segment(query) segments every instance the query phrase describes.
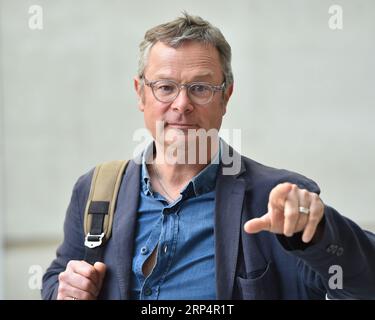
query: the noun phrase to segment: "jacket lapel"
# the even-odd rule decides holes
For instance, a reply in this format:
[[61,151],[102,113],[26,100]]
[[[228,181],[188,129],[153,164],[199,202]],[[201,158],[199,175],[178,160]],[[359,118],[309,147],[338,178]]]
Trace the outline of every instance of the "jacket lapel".
[[227,300],[232,298],[233,289],[236,267],[241,229],[241,215],[245,190],[246,184],[244,180],[238,177],[245,171],[244,166],[237,175],[222,175],[222,167],[220,169],[216,187],[215,220],[215,255],[216,277],[216,285],[217,299],[223,300]]
[[114,228],[113,237],[116,248],[116,267],[120,291],[121,299],[129,299],[129,294],[131,274],[134,239],[135,234],[138,203],[140,184],[140,172],[141,166],[137,164],[134,160],[131,160],[128,165],[121,185],[118,197],[116,213],[114,217]]

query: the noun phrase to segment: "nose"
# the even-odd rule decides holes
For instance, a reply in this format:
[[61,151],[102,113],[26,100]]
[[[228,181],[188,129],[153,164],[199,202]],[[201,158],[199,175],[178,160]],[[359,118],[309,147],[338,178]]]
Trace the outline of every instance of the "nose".
[[179,94],[173,102],[171,106],[173,110],[178,112],[182,114],[184,113],[188,113],[192,111],[194,107],[188,95],[188,93],[186,88],[181,88]]

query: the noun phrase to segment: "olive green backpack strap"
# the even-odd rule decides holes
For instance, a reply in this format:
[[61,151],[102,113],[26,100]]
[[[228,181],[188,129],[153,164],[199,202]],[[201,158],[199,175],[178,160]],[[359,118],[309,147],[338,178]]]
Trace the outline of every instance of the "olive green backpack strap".
[[86,206],[84,215],[85,251],[85,256],[84,260],[91,264],[103,260],[103,256],[105,244],[109,239],[111,235],[112,227],[118,192],[121,184],[122,178],[128,162],[124,160],[119,160],[100,164],[95,168],[91,183],[90,191]]

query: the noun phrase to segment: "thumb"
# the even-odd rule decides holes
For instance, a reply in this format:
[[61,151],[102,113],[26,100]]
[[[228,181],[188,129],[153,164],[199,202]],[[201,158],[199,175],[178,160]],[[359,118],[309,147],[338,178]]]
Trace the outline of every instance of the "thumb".
[[106,265],[104,263],[100,262],[95,262],[94,266],[93,266],[97,272],[99,280],[100,286],[101,286],[103,280],[105,275],[106,269]]
[[269,213],[266,213],[266,214],[259,218],[255,218],[247,221],[244,226],[244,230],[248,233],[252,233],[251,234],[260,232],[261,231],[269,231],[271,226],[271,222]]

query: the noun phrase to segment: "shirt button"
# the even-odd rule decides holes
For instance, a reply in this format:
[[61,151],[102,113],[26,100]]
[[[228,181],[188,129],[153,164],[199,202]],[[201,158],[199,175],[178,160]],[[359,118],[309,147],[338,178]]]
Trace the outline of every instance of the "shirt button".
[[142,255],[146,255],[148,253],[148,249],[146,246],[141,248],[141,253]]
[[164,253],[166,254],[168,250],[168,246],[166,244],[164,247]]
[[152,293],[152,289],[148,287],[144,289],[144,295],[146,296],[150,296]]

